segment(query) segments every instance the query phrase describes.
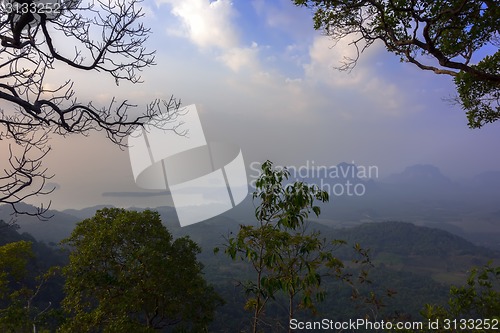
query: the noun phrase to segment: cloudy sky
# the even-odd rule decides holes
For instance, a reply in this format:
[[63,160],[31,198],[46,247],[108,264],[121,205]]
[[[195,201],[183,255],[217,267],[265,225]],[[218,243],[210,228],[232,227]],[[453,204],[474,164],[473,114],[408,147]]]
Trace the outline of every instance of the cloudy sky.
[[[307,9],[295,7],[290,0],[216,0],[146,0],[142,3],[145,14],[144,22],[153,32],[146,46],[157,50],[156,65],[142,73],[144,83],[136,86],[124,83],[117,87],[112,79],[100,73],[72,73],[80,99],[106,103],[113,96],[143,105],[154,98],[169,98],[172,94],[186,105],[196,103],[207,140],[232,142],[241,147],[247,167],[253,162],[269,159],[280,165],[303,165],[312,160],[317,165],[331,166],[344,161],[366,166],[378,166],[381,177],[400,171],[412,164],[433,164],[451,178],[470,177],[485,170],[500,170],[500,155],[498,151],[500,124],[489,125],[479,130],[468,129],[464,112],[446,100],[455,96],[452,78],[421,71],[409,64],[400,63],[397,57],[387,53],[381,45],[374,45],[363,53],[357,66],[349,73],[336,71],[343,57],[353,55],[354,49],[347,42],[334,45],[332,41],[313,30],[311,14]],[[53,208],[78,208],[101,203],[144,206],[169,203],[164,196],[144,198],[116,197],[108,193],[141,191],[134,183],[127,150],[122,151],[97,135],[89,137],[74,137],[52,140],[53,150],[46,163],[60,188],[51,196]]]

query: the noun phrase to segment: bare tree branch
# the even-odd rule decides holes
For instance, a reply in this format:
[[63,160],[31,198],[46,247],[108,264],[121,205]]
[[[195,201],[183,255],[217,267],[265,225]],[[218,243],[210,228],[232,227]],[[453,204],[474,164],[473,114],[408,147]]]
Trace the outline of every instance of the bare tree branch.
[[[46,214],[50,207],[50,203],[45,207],[42,205],[37,207],[35,211],[21,211],[17,209],[17,205],[29,198],[49,194],[55,189],[53,188],[46,189],[47,181],[54,176],[47,174],[47,169],[42,166],[43,159],[48,153],[50,149],[47,145],[47,137],[44,133],[41,137],[36,137],[34,133],[29,140],[27,137],[13,148],[12,144],[8,144],[9,158],[9,166],[3,169],[0,175],[0,202],[10,205],[12,207],[14,214],[26,214],[32,216],[37,216],[41,219],[47,219],[51,217]],[[21,150],[20,153],[14,150]]]
[[[55,0],[51,3],[34,0],[0,0],[0,139],[14,143],[9,148],[9,166],[0,179],[0,203],[10,204],[18,214],[15,206],[29,197],[51,193],[44,189],[45,181],[51,178],[42,166],[42,161],[50,151],[46,141],[53,135],[64,136],[74,134],[88,135],[95,131],[102,131],[111,142],[122,148],[126,145],[124,140],[136,128],[157,117],[163,120],[175,120],[181,102],[172,97],[164,100],[155,100],[144,106],[145,110],[140,116],[130,117],[131,111],[139,106],[126,100],[118,102],[114,97],[106,106],[100,106],[91,101],[82,102],[73,89],[73,83],[69,78],[54,88],[48,89],[47,74],[54,69],[56,63],[61,63],[82,71],[108,74],[118,83],[123,80],[135,83],[141,83],[140,71],[154,64],[154,51],[148,51],[144,46],[151,31],[140,22],[144,15],[141,6],[141,0]],[[41,207],[34,215],[41,215],[49,209]],[[74,52],[67,53],[68,46],[74,46]]]
[[362,52],[376,41],[382,42],[388,51],[400,57],[401,61],[410,63],[424,70],[453,77],[461,106],[466,112],[470,128],[477,128],[500,119],[499,99],[500,93],[500,51],[498,51],[500,30],[500,7],[496,1],[465,0],[439,1],[410,0],[406,1],[386,0],[292,0],[296,5],[310,8],[314,14],[314,29],[320,29],[336,43],[349,38],[354,39],[349,43],[356,49],[356,56],[352,58],[344,58],[344,62],[336,69],[351,70],[355,66]]

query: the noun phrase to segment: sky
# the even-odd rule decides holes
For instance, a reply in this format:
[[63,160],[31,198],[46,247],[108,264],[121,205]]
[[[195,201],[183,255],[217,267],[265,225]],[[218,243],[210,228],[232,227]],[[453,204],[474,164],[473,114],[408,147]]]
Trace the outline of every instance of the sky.
[[[142,77],[145,83],[133,85],[124,81],[117,87],[113,79],[103,73],[89,72],[80,73],[59,66],[53,80],[69,75],[75,80],[75,88],[81,101],[89,100],[106,105],[113,96],[138,104],[137,112],[141,111],[147,102],[155,98],[168,99],[172,94],[185,105],[196,104],[207,141],[228,141],[240,147],[248,169],[252,162],[271,160],[277,165],[302,166],[308,163],[330,166],[345,162],[366,166],[377,166],[381,178],[415,164],[433,164],[452,179],[467,178],[484,171],[500,169],[498,146],[500,135],[500,123],[473,130],[468,128],[464,111],[449,101],[455,94],[452,78],[422,71],[386,52],[382,45],[375,44],[363,53],[356,67],[351,72],[340,72],[334,68],[340,65],[344,56],[353,56],[355,51],[348,40],[334,44],[331,39],[314,30],[311,14],[307,9],[295,7],[291,0],[216,0],[145,0],[142,4],[145,25],[152,29],[146,47],[156,50],[156,66],[143,70]],[[142,191],[134,182],[127,150],[121,150],[97,133],[89,137],[73,136],[51,139],[52,151],[44,163],[55,176],[51,181],[58,188],[50,197],[53,209],[78,208],[99,204],[112,204],[126,206],[152,206],[169,204],[169,199],[161,195],[149,197],[117,196],[112,193]]]

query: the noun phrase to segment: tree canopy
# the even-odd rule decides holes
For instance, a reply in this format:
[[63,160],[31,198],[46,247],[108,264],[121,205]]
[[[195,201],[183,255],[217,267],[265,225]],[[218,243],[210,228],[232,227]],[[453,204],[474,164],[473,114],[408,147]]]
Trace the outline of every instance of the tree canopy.
[[366,0],[335,0],[331,1],[313,0],[294,0],[295,5],[309,7],[314,13],[314,29],[321,29],[335,41],[352,37],[352,44],[358,50],[356,58],[346,58],[344,64],[338,68],[346,70],[352,69],[363,51],[377,41],[382,42],[388,51],[400,57],[401,61],[411,63],[423,70],[453,76],[458,94],[457,100],[466,112],[469,127],[477,128],[500,119],[500,53],[498,49],[500,44],[500,7],[497,1],[456,0]]
[[[343,261],[333,254],[335,250],[346,242],[339,240],[326,240],[319,231],[309,230],[308,219],[310,212],[319,217],[321,210],[316,202],[327,202],[329,198],[328,193],[319,189],[316,185],[311,185],[298,181],[286,185],[290,172],[285,169],[274,169],[270,160],[262,164],[262,172],[255,184],[256,189],[252,196],[257,203],[255,213],[258,225],[241,225],[237,234],[227,238],[224,251],[232,260],[240,260],[248,262],[252,268],[253,279],[241,282],[247,297],[245,308],[253,313],[251,328],[254,333],[267,325],[272,325],[265,318],[265,311],[271,301],[279,301],[283,297],[289,324],[300,310],[317,314],[317,305],[325,299],[327,293],[322,284],[324,278],[332,277],[353,286],[351,276],[347,271]],[[369,263],[368,254],[357,244],[355,250],[362,264]],[[359,279],[366,279],[367,272],[363,270],[359,273]],[[363,298],[354,287],[351,296]],[[375,296],[372,300],[364,299],[364,304],[373,303]],[[288,331],[293,332],[290,325]],[[215,253],[220,250],[215,247]]]
[[[30,332],[39,329],[48,329],[56,320],[54,316],[56,311],[53,306],[52,301],[42,300],[45,287],[48,287],[49,281],[56,275],[57,267],[53,267],[42,273],[34,258],[35,254],[32,247],[33,243],[29,241],[21,240],[1,245],[0,247],[0,330],[3,332]],[[55,300],[51,295],[50,299]]]
[[498,332],[500,324],[500,266],[494,266],[491,262],[481,267],[474,267],[470,270],[469,275],[465,284],[461,286],[451,286],[449,292],[449,298],[447,306],[426,303],[420,313],[424,319],[424,325],[423,329],[415,330],[392,330],[392,331],[413,333],[416,332],[445,332],[456,331],[479,332],[485,333],[492,332]]
[[147,332],[174,326],[197,332],[204,331],[207,325],[213,318],[214,310],[222,301],[204,279],[202,272],[203,267],[196,257],[201,250],[196,243],[186,237],[173,240],[172,236],[162,223],[158,213],[147,210],[142,212],[130,211],[115,208],[99,210],[95,216],[79,223],[69,238],[63,242],[72,248],[69,265],[64,268],[66,296],[62,305],[71,314],[62,330],[70,332]]

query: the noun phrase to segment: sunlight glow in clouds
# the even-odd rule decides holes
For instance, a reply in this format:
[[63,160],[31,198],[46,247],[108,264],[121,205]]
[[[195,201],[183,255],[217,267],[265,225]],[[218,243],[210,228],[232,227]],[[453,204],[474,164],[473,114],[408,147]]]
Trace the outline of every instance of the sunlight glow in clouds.
[[381,45],[375,44],[368,48],[361,54],[356,66],[351,71],[340,71],[338,70],[347,60],[356,58],[356,49],[354,45],[350,45],[350,39],[342,40],[335,44],[330,38],[323,36],[316,36],[309,50],[310,62],[303,65],[304,70],[304,74],[309,82],[317,82],[328,85],[334,90],[355,90],[361,93],[366,98],[379,105],[380,113],[395,116],[399,115],[403,109],[405,92],[398,88],[397,85],[382,76],[383,70],[378,71],[376,63],[373,62],[385,51]]
[[232,70],[238,72],[243,66],[256,67],[257,61],[256,53],[258,52],[257,44],[253,43],[251,47],[246,47],[241,45],[239,38],[237,26],[232,21],[239,15],[234,8],[232,1],[226,0],[219,0],[210,2],[201,0],[161,0],[161,3],[165,3],[171,6],[171,13],[181,21],[182,28],[167,28],[167,33],[171,35],[187,38],[194,44],[199,47],[202,51],[206,51],[215,49],[219,54],[216,58]]
[[[141,5],[145,11],[143,22],[153,32],[148,42],[150,50],[156,49],[156,66],[143,71],[144,84],[134,85],[123,83],[118,87],[104,74],[74,72],[64,67],[54,79],[55,84],[67,76],[77,80],[76,90],[80,101],[92,101],[100,105],[107,105],[113,96],[138,104],[137,112],[143,110],[144,104],[154,98],[167,98],[172,94],[186,105],[193,103],[203,106],[201,114],[205,131],[218,140],[232,142],[241,147],[248,163],[270,159],[279,165],[294,165],[311,159],[328,166],[352,160],[368,165],[379,165],[381,175],[399,172],[411,164],[434,164],[446,173],[469,177],[483,170],[500,170],[500,154],[491,154],[492,144],[500,139],[500,122],[476,131],[468,130],[464,113],[459,107],[442,100],[455,93],[452,79],[422,71],[407,64],[400,63],[398,57],[388,53],[382,45],[373,45],[362,54],[356,67],[349,73],[335,70],[344,56],[355,56],[354,50],[347,40],[334,45],[333,41],[314,30],[310,11],[295,7],[291,0],[215,0],[146,0]],[[103,202],[102,192],[137,191],[128,168],[128,155],[98,136],[57,139],[52,142],[54,149],[47,164],[62,188],[54,193],[54,206],[86,206]],[[143,206],[163,205],[166,198],[150,197],[144,200]],[[120,197],[115,204],[141,205],[138,198]],[[72,45],[63,44],[65,51],[73,52]],[[78,170],[80,176],[75,178],[74,170]]]
[[257,68],[258,58],[257,59],[258,48],[257,44],[253,43],[252,47],[244,48],[231,48],[227,50],[220,56],[217,59],[221,61],[233,71],[237,72],[244,67],[253,68]]
[[175,33],[189,38],[193,43],[202,48],[213,47],[218,47],[224,49],[234,47],[238,40],[235,26],[230,22],[235,15],[232,2],[227,0],[219,0],[211,2],[200,0],[162,0],[161,2],[169,4],[172,8],[171,12],[182,21],[183,29]]

